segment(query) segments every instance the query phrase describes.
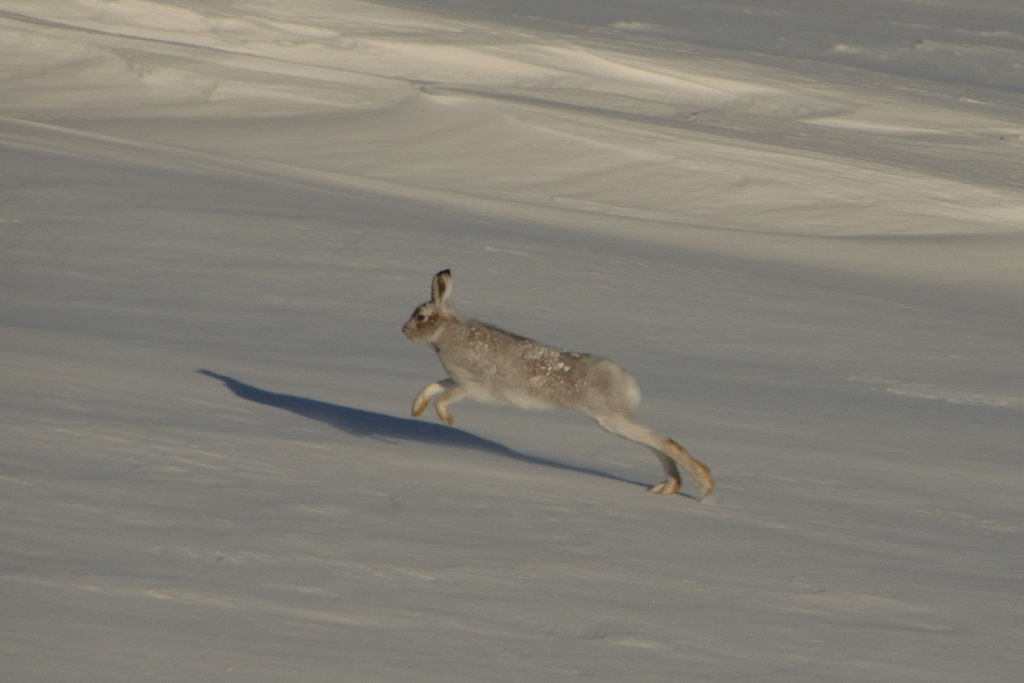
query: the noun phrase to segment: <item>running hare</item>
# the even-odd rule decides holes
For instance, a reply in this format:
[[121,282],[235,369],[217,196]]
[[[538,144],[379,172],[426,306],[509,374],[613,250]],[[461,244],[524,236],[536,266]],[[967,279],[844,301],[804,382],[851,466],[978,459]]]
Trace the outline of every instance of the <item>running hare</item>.
[[639,403],[641,395],[634,378],[612,361],[594,355],[565,351],[510,333],[484,322],[463,318],[448,303],[452,288],[452,276],[448,269],[435,274],[432,282],[431,299],[417,308],[403,327],[403,333],[411,340],[433,348],[449,378],[427,385],[417,394],[412,407],[413,416],[421,415],[431,399],[436,396],[435,408],[441,420],[450,425],[454,419],[447,406],[468,397],[485,402],[510,404],[525,408],[566,408],[578,410],[592,417],[607,431],[649,447],[661,462],[667,480],[649,489],[653,493],[672,495],[679,491],[681,482],[677,465],[681,466],[699,486],[702,496],[707,496],[715,486],[709,470],[672,439],[661,436],[633,419],[631,412]]

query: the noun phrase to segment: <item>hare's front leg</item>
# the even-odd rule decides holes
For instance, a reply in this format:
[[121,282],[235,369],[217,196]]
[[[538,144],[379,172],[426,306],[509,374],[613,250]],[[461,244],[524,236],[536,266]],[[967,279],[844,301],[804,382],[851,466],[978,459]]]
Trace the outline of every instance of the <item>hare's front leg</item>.
[[444,392],[455,385],[452,380],[448,379],[439,382],[435,382],[428,385],[421,390],[415,398],[412,407],[412,415],[417,418],[422,414],[430,400],[435,396]]
[[435,409],[440,419],[449,426],[453,424],[454,419],[447,407],[449,403],[453,403],[467,397],[468,391],[465,386],[456,384],[448,380],[451,384],[442,395],[437,398],[435,402]]
[[446,405],[462,399],[466,397],[467,391],[465,387],[457,384],[450,378],[439,382],[435,382],[423,388],[416,397],[413,404],[412,413],[416,418],[422,414],[430,400],[435,396],[442,394],[435,400],[435,409],[440,419],[448,425],[453,425],[454,419]]

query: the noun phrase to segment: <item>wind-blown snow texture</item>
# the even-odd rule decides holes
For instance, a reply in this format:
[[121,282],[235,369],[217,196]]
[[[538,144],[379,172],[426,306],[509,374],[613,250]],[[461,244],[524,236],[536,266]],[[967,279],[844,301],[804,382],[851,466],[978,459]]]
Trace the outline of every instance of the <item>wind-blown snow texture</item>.
[[[0,0],[0,363],[0,667],[10,681],[985,681],[1019,680],[1024,632],[1024,346],[1024,7],[1017,1],[808,0],[351,2],[347,0]],[[632,371],[646,394],[638,417],[708,462],[719,485],[711,501],[644,495],[661,472],[650,452],[607,435],[582,416],[459,404],[454,429],[407,415],[415,391],[442,375],[435,359],[398,330],[439,268],[452,267],[459,310],[547,343],[605,355]]]

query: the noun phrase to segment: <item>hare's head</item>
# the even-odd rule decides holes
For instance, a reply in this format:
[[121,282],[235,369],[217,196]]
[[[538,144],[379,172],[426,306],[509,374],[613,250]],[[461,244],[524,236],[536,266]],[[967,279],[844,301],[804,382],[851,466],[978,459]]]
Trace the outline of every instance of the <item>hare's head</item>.
[[447,304],[447,300],[451,293],[452,281],[450,270],[446,269],[436,274],[433,278],[431,288],[431,299],[417,307],[401,330],[409,339],[422,344],[429,345],[435,342],[443,327],[456,317],[453,309]]

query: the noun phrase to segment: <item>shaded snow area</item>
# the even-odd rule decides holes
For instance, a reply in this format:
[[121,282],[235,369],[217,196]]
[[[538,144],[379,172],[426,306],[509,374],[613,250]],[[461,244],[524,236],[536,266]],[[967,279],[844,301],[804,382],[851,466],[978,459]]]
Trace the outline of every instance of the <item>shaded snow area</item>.
[[[0,0],[0,679],[13,682],[542,681],[1018,681],[1024,668],[1024,299],[1024,6],[1016,0],[625,0],[618,2],[511,0]],[[636,418],[683,444],[712,470],[719,488],[701,503],[690,480],[677,497],[645,494],[662,472],[649,450],[603,432],[586,416],[459,403],[453,428],[408,414],[415,394],[443,375],[434,353],[405,339],[399,329],[443,267],[453,269],[452,303],[462,313],[563,348],[609,356],[634,374],[645,395]]]

